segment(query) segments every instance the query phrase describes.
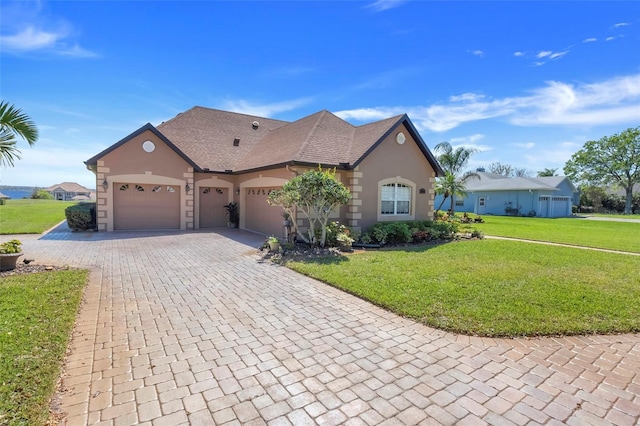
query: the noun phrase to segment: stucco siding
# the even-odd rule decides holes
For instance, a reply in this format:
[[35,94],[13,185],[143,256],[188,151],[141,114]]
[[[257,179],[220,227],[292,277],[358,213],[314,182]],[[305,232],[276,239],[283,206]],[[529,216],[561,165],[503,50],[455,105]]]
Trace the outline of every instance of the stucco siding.
[[[359,209],[360,216],[359,225],[363,230],[381,220],[420,220],[433,219],[433,194],[430,190],[435,173],[433,169],[409,133],[403,126],[394,131],[377,146],[359,165],[359,170],[362,175],[359,182],[362,190],[359,194],[362,204]],[[393,215],[380,218],[380,193],[379,183],[387,179],[396,179],[402,182],[413,182],[411,210],[410,215]],[[407,138],[403,144],[398,144],[395,137],[401,130]],[[420,193],[423,188],[425,193]]]

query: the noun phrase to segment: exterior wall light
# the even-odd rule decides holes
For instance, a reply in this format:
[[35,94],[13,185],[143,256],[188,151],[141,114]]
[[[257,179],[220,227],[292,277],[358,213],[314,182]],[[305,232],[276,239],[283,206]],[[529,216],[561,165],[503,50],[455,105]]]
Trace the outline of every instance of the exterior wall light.
[[191,188],[189,184],[187,183],[185,187],[186,192],[189,192]]
[[102,183],[102,187],[106,190],[108,189],[108,181],[105,179]]

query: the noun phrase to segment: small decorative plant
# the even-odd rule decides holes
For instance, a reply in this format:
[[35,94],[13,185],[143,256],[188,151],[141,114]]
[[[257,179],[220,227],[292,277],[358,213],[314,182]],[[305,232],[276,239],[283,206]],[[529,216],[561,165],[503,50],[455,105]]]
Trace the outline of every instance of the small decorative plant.
[[280,246],[280,242],[278,238],[274,236],[269,236],[271,237],[268,237],[266,242],[269,247],[269,249],[273,251],[278,250]]
[[227,210],[228,220],[228,222],[231,227],[238,227],[239,221],[239,210],[238,203],[234,202],[232,202],[228,204],[223,207]]
[[22,244],[21,241],[17,240],[18,239],[14,239],[0,244],[0,254],[14,254],[21,253],[21,248]]

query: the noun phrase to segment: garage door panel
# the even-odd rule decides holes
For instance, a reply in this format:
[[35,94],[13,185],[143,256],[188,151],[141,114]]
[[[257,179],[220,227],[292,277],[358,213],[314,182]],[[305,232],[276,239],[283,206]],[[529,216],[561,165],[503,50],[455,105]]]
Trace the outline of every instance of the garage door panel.
[[201,187],[199,193],[199,214],[200,228],[210,228],[226,226],[227,222],[227,215],[224,206],[228,204],[229,188]]
[[180,192],[178,186],[128,183],[115,183],[114,188],[114,229],[119,230],[169,229],[180,229]]
[[245,213],[245,228],[254,231],[269,235],[282,236],[283,232],[282,223],[282,218],[281,214],[283,210],[280,206],[272,206],[267,203],[267,198],[270,191],[279,188],[258,187],[245,189],[246,200]]

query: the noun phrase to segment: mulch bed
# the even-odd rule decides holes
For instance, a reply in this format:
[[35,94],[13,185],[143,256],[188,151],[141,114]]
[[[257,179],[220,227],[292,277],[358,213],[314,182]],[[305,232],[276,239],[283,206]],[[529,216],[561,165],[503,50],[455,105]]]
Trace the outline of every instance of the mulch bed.
[[15,269],[7,271],[0,272],[0,278],[11,276],[27,274],[34,273],[54,271],[62,270],[66,270],[71,269],[67,266],[44,265],[31,263],[27,264],[20,262],[17,264]]

